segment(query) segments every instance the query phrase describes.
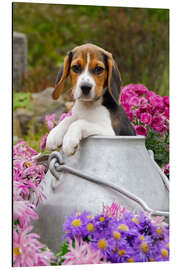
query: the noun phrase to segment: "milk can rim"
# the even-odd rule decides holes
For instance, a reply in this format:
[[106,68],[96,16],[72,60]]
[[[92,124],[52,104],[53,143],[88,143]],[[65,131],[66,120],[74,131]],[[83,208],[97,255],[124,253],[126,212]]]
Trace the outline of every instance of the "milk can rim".
[[107,139],[112,140],[122,140],[120,139],[125,140],[123,139],[128,140],[126,139],[131,140],[135,140],[133,139],[140,140],[145,140],[145,136],[138,135],[136,136],[91,136],[86,139],[105,139],[109,140]]

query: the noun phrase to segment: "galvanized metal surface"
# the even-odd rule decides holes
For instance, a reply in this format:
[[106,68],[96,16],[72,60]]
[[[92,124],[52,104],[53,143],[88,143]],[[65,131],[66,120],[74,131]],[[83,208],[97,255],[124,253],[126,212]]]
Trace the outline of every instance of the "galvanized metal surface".
[[49,170],[45,178],[47,200],[38,207],[39,220],[35,224],[35,232],[39,233],[42,241],[55,251],[59,250],[62,234],[62,226],[67,216],[72,214],[73,211],[81,211],[85,210],[90,211],[96,214],[102,209],[102,203],[106,204],[110,204],[115,201],[124,205],[133,210],[140,211],[145,207],[147,211],[156,210],[162,214],[168,211],[169,207],[168,184],[168,180],[164,174],[160,174],[157,164],[153,161],[152,157],[145,148],[145,138],[142,136],[123,136],[105,137],[96,136],[88,138],[81,142],[80,149],[73,157],[61,157],[61,153],[53,152],[50,157]]

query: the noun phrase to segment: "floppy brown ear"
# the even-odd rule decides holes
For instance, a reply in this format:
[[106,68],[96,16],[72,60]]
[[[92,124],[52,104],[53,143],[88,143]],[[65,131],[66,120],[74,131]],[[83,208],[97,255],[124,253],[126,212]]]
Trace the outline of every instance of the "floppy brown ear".
[[56,99],[62,94],[64,86],[64,82],[66,78],[67,78],[69,74],[70,66],[72,58],[72,52],[71,52],[65,57],[64,62],[65,63],[61,66],[56,79],[56,83],[55,88],[52,95],[53,99]]
[[118,69],[117,65],[111,56],[111,58],[108,57],[107,61],[108,67],[108,89],[115,102],[118,104],[120,103],[120,99],[121,85],[121,78],[120,73]]

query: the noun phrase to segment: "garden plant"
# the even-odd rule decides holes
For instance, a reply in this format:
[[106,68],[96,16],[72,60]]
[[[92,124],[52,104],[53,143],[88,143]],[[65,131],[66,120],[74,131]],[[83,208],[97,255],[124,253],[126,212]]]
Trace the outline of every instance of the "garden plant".
[[[41,201],[47,199],[43,193],[43,182],[46,168],[42,165],[38,164],[37,158],[39,153],[28,145],[24,140],[20,139],[13,147],[13,266],[33,266],[50,265],[73,264],[92,264],[158,261],[164,261],[169,260],[169,227],[162,217],[153,217],[145,212],[135,213],[124,206],[113,202],[112,205],[103,205],[98,214],[94,216],[88,211],[79,212],[79,208],[75,213],[67,217],[63,227],[64,233],[63,243],[60,248],[59,253],[55,254],[43,243],[40,242],[39,235],[32,232],[31,220],[38,219],[36,208]],[[168,96],[162,97],[149,90],[143,84],[130,84],[123,87],[120,100],[128,116],[136,131],[136,135],[142,135],[146,137],[146,145],[147,149],[153,149],[155,160],[169,178],[169,100]],[[55,125],[60,124],[63,119],[71,115],[71,110],[66,114],[62,114],[58,120],[55,114],[45,116],[47,133],[43,137],[40,146],[42,152],[45,148],[46,140],[48,133]]]

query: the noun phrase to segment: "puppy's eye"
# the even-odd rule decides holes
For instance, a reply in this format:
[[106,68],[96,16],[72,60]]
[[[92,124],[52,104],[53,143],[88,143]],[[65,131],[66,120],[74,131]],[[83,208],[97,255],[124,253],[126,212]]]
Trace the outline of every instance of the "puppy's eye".
[[81,66],[79,65],[74,65],[71,67],[74,72],[76,73],[80,73],[82,70]]
[[99,74],[103,72],[104,68],[100,66],[96,66],[93,71],[93,73],[98,75]]

